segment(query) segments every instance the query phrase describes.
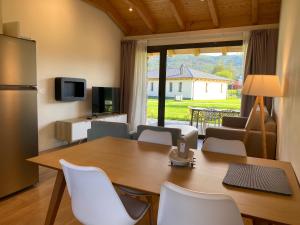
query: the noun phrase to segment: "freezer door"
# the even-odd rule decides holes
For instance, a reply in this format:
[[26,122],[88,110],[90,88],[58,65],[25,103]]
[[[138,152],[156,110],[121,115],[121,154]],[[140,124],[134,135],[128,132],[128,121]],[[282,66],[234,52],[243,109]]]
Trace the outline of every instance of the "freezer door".
[[37,121],[37,95],[36,91],[30,90],[0,90],[0,185],[0,198],[8,195],[38,182],[38,167],[26,161],[25,159],[38,155],[38,144]]
[[36,85],[36,43],[33,41],[31,41],[0,35],[0,85]]

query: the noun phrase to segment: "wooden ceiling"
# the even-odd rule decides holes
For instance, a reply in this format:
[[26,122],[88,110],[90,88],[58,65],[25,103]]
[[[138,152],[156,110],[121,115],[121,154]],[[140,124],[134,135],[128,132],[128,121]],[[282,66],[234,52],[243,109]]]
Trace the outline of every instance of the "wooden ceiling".
[[233,27],[253,25],[264,24],[271,24],[279,22],[280,6],[281,0],[82,0],[103,11],[120,27],[126,36],[133,35],[140,35],[186,31]]

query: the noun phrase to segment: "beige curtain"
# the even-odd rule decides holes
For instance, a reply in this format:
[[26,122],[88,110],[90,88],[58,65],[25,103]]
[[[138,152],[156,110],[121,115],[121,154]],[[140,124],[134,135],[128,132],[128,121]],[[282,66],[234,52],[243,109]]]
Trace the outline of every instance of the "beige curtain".
[[138,125],[146,124],[147,94],[147,41],[142,40],[137,42],[135,58],[134,78],[133,81],[133,92],[131,102],[131,108],[129,117],[130,123],[130,131],[136,130]]
[[[268,30],[259,30],[251,31],[247,51],[245,66],[244,81],[248,74],[270,74],[272,75],[276,73],[276,59],[277,53],[278,33],[278,29],[272,29]],[[241,115],[247,117],[250,112],[255,100],[255,96],[247,96],[243,95],[242,98]],[[266,98],[265,103],[270,113],[271,112],[272,104],[272,98]]]
[[[120,112],[123,113],[130,114],[133,84],[134,74],[135,63],[136,45],[136,41],[130,40],[125,40],[121,42],[121,61],[120,82]],[[130,120],[130,118],[128,115],[128,119]]]

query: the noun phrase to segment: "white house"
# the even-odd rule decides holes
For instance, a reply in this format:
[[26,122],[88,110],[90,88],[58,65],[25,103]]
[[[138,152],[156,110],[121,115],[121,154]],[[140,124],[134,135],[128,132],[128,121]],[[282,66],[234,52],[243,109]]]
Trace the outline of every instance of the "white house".
[[[229,79],[201,71],[188,68],[184,63],[179,69],[171,68],[173,69],[167,69],[166,92],[166,98],[170,98],[200,100],[207,100],[226,99],[227,93],[228,85],[231,81]],[[158,97],[159,72],[155,70],[148,72],[148,88],[147,92],[149,97]]]

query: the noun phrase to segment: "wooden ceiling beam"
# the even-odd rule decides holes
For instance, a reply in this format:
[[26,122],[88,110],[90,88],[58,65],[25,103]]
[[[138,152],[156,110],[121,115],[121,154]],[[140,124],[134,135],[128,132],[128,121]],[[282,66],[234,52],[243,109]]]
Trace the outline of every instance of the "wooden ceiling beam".
[[181,2],[177,0],[169,0],[170,4],[170,7],[173,14],[177,22],[177,23],[181,30],[186,30],[186,17],[183,6]]
[[155,33],[156,29],[155,23],[153,18],[151,14],[144,3],[140,0],[124,0],[127,4],[135,10],[144,22],[149,30],[153,33]]
[[252,9],[252,24],[254,25],[258,24],[258,0],[252,0],[252,7],[251,5]]
[[215,27],[219,27],[219,20],[216,8],[215,1],[213,0],[207,0],[209,10],[213,23]]
[[117,10],[114,7],[111,3],[110,1],[104,0],[81,0],[105,12],[116,24],[124,33],[126,35],[128,35],[130,32],[130,27],[124,20]]

